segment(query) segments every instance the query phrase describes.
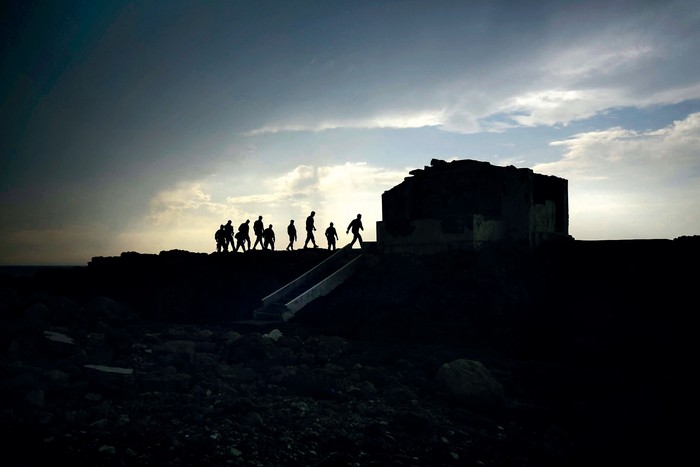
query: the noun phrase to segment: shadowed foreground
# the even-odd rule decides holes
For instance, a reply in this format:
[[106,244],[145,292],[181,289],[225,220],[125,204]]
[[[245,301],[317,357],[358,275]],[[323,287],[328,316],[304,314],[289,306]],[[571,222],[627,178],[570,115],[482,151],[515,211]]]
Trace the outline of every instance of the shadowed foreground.
[[263,252],[235,255],[206,255],[175,251],[153,255],[125,254],[118,258],[97,258],[86,268],[40,271],[32,278],[3,276],[0,282],[1,346],[0,424],[7,458],[19,459],[14,466],[60,461],[76,465],[490,465],[514,466],[611,465],[641,461],[668,464],[683,458],[690,435],[684,422],[690,410],[690,329],[693,277],[683,272],[683,265],[698,261],[698,240],[694,237],[666,241],[570,242],[531,252],[504,249],[422,256],[379,256],[332,293],[311,303],[288,322],[253,325],[245,323],[262,298],[326,258],[328,251]]

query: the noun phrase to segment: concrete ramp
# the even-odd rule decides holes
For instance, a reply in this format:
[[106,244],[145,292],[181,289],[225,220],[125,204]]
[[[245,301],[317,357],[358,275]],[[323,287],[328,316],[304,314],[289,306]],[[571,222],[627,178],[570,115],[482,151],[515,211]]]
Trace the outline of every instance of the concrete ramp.
[[262,321],[287,321],[299,310],[317,298],[325,295],[347,280],[363,263],[364,259],[363,250],[344,247],[307,272],[283,287],[263,298],[261,307],[254,311],[254,319]]

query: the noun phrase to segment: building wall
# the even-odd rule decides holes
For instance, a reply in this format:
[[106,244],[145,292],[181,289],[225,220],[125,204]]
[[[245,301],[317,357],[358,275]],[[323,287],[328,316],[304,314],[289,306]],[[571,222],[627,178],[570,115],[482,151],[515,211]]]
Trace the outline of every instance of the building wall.
[[529,169],[493,166],[489,163],[469,160],[446,162],[433,159],[431,166],[409,172],[411,176],[382,195],[382,221],[377,224],[377,241],[382,248],[397,251],[422,249],[432,251],[478,247],[485,242],[502,241],[525,245],[532,245],[559,235],[568,235],[568,203],[567,180],[536,174]]
[[568,189],[568,181],[558,177],[534,174],[533,183],[533,205],[543,205],[549,202],[554,204],[553,210],[554,223],[551,227],[551,232],[562,235],[568,235],[569,224]]

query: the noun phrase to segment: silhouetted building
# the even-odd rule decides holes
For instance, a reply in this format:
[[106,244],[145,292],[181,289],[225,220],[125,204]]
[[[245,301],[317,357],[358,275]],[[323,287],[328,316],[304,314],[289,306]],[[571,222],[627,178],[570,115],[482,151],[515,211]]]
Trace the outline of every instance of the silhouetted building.
[[487,242],[508,242],[525,246],[535,246],[548,239],[568,237],[568,180],[534,173],[532,169],[494,166],[486,162],[471,160],[446,161],[433,159],[430,166],[414,170],[398,185],[382,194],[382,221],[377,223],[377,241],[379,247],[388,252],[428,252],[444,250],[477,248]]

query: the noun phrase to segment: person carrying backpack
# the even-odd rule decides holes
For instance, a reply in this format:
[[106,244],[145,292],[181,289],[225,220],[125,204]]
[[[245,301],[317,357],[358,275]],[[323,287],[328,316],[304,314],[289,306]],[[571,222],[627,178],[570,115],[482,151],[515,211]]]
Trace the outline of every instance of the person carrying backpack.
[[253,251],[259,243],[262,249],[264,248],[263,243],[263,239],[264,225],[262,220],[264,216],[259,216],[257,220],[253,223],[253,230],[256,237],[256,240],[252,247]]
[[226,239],[226,234],[225,225],[221,224],[219,229],[215,232],[216,250],[217,252],[221,252],[223,250],[227,252],[228,250],[228,245]]

